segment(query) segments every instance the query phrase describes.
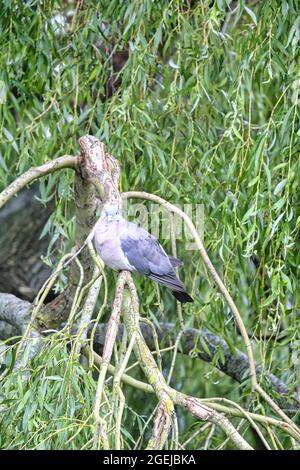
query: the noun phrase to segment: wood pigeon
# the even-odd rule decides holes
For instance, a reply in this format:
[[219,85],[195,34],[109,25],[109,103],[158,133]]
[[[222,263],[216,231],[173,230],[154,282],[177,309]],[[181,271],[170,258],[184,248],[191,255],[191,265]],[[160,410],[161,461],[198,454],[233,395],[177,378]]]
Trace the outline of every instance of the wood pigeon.
[[154,281],[171,289],[172,293],[176,299],[182,303],[193,302],[193,300],[187,292],[182,282],[177,276],[174,268],[182,264],[180,260],[167,255],[157,239],[139,226],[124,219],[117,205],[110,204],[106,204],[103,209],[102,215],[96,225],[95,230],[95,246],[98,253],[105,264],[116,271],[125,270],[146,275]]

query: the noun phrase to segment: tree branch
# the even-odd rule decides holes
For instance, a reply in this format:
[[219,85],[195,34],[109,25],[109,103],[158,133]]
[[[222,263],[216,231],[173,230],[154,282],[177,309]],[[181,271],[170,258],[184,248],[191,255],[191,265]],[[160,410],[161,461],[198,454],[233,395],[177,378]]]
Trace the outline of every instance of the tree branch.
[[75,169],[77,166],[79,157],[69,156],[71,155],[66,155],[53,160],[48,162],[38,167],[31,168],[12,182],[6,189],[1,192],[0,197],[0,209],[16,194],[27,185],[32,183],[36,179],[62,169],[69,168]]
[[[248,360],[246,354],[236,348],[233,353],[224,339],[206,329],[196,330],[198,329],[188,328],[183,331],[181,336],[179,352],[183,354],[188,355],[196,349],[195,357],[206,362],[210,362],[220,348],[223,350],[224,362],[218,361],[214,366],[239,383],[243,382],[247,376],[248,370]],[[32,305],[28,302],[19,299],[12,294],[0,294],[0,340],[6,340],[13,336],[22,334],[30,318]],[[264,379],[279,396],[281,407],[291,414],[298,413],[300,400],[298,396],[294,394],[294,404],[287,401],[290,391],[287,385],[283,381],[273,374],[265,374]],[[156,327],[156,331],[160,349],[171,344],[175,343],[178,331],[175,325],[171,323],[161,323]],[[102,354],[107,328],[107,324],[102,323],[97,325],[95,332],[93,345],[94,349],[97,353]],[[147,344],[152,351],[156,349],[152,328],[153,327],[143,323],[140,328]],[[123,335],[124,325],[119,325],[116,341],[120,341]],[[261,376],[262,370],[261,366],[256,365],[257,376]],[[61,324],[57,323],[52,327],[59,329]],[[90,325],[89,330],[89,336],[94,327]],[[207,348],[203,347],[203,339]]]
[[[215,410],[233,417],[243,417],[247,416],[247,418],[266,426],[273,426],[280,429],[284,432],[288,433],[289,435],[299,441],[299,435],[289,424],[274,418],[246,411],[235,403],[234,402],[235,407],[224,406],[222,403],[227,403],[228,400],[221,398],[210,398],[208,399],[200,399],[201,403],[206,404],[211,408]],[[121,377],[121,381],[143,392],[152,394],[155,393],[152,387],[146,383],[136,379],[125,373]],[[101,368],[102,362],[102,358],[95,352],[90,350],[89,346],[83,346],[82,351],[86,358],[89,358],[91,354],[93,355],[94,363],[98,368]],[[110,364],[108,368],[108,372],[113,375],[116,373],[116,367]]]
[[151,353],[144,339],[139,326],[134,321],[131,308],[131,297],[124,296],[123,309],[124,321],[129,337],[137,330],[136,342],[133,347],[134,352],[143,371],[148,381],[152,386],[159,400],[159,406],[157,410],[154,426],[153,433],[148,445],[148,449],[161,449],[164,445],[171,425],[174,412],[174,404],[177,404],[187,409],[192,415],[201,420],[208,421],[218,425],[239,449],[244,450],[252,450],[252,448],[228,420],[227,418],[214,410],[202,404],[200,400],[194,397],[188,396],[168,386]]
[[[189,355],[194,352],[193,357],[210,363],[215,355],[221,348],[223,353],[224,358],[224,362],[218,361],[215,365],[215,367],[236,381],[241,383],[247,378],[247,374],[249,374],[248,361],[246,354],[236,348],[233,353],[224,339],[204,328],[200,330],[191,328],[188,328],[183,331],[181,336],[179,352],[185,355]],[[157,335],[160,349],[171,344],[175,343],[178,332],[175,324],[171,323],[160,323],[156,328]],[[285,383],[273,374],[267,374],[263,377],[270,385],[274,391],[280,395],[281,399],[281,405],[285,408],[290,408],[291,405],[286,402],[284,395],[288,395],[290,391]],[[107,325],[102,323],[97,326],[94,342],[94,349],[97,353],[102,354],[103,346]],[[148,346],[151,350],[155,350],[152,327],[146,324],[141,324],[141,330],[144,338]],[[295,404],[292,411],[296,414],[300,401],[295,394],[294,398]],[[117,337],[117,341],[121,341],[124,327],[121,323]],[[262,372],[262,367],[256,364],[256,372],[260,376]],[[205,342],[206,348],[204,348],[202,340]]]
[[[11,294],[0,293],[0,321],[9,325],[14,328],[16,332],[20,335],[23,333],[26,327],[30,320],[32,305],[29,301],[22,300]],[[0,339],[4,340],[10,338],[6,334],[4,329],[2,334],[6,336],[0,336]],[[0,333],[1,335],[1,328]]]

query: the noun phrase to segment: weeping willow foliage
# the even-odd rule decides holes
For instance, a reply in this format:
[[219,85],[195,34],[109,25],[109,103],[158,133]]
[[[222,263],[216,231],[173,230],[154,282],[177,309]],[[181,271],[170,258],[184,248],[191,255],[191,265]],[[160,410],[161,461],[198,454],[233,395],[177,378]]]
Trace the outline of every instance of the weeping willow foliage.
[[[299,384],[299,255],[300,200],[299,195],[300,147],[299,100],[300,78],[299,54],[300,22],[298,2],[293,0],[239,1],[120,0],[75,2],[2,0],[0,26],[0,189],[27,169],[62,155],[78,153],[78,137],[88,133],[99,137],[121,163],[121,190],[143,190],[157,194],[176,204],[204,205],[204,243],[211,258],[236,302],[252,340],[256,359],[265,372],[273,372],[288,384],[291,399]],[[49,348],[33,361],[31,382],[26,385],[13,373],[5,378],[3,392],[8,410],[1,420],[0,443],[2,448],[90,448],[92,436],[91,416],[96,388],[93,372],[71,358],[65,347],[67,338],[51,339]],[[196,302],[183,308],[186,326],[209,329],[224,338],[230,346],[244,349],[229,310],[209,279],[196,251],[184,250],[184,243],[178,241],[178,254],[184,261],[182,276]],[[214,369],[214,363],[223,359],[220,351],[209,365],[178,355],[171,384],[176,388],[198,396],[227,396],[253,411],[272,414],[264,402],[249,402],[249,380],[240,385]],[[60,238],[61,253],[72,244],[74,227],[73,172],[52,175],[40,183],[42,201],[55,197],[56,208],[44,230],[52,232],[52,244]],[[154,398],[125,387],[126,411],[122,429],[125,448],[133,448],[155,404]],[[158,293],[152,282],[136,280],[143,314],[152,319],[176,321],[176,304],[163,289]],[[188,438],[200,423],[179,412],[180,442]],[[210,448],[217,449],[226,438],[216,430],[209,441]],[[204,431],[187,447],[196,448],[203,446],[208,432]],[[290,449],[291,443],[278,433],[272,444]],[[163,363],[167,375],[172,357],[165,353]],[[107,391],[107,420],[111,417],[109,385]],[[275,400],[279,398],[263,379],[264,386]],[[244,435],[255,442],[248,428],[244,426]]]

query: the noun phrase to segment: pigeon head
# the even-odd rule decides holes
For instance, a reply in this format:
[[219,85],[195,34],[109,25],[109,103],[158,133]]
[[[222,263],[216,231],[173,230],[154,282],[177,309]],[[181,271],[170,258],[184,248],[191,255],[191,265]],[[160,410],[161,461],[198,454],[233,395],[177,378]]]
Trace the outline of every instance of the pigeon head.
[[107,224],[113,222],[119,222],[121,219],[121,213],[119,207],[116,205],[110,204],[106,204],[103,209],[103,214],[104,222]]

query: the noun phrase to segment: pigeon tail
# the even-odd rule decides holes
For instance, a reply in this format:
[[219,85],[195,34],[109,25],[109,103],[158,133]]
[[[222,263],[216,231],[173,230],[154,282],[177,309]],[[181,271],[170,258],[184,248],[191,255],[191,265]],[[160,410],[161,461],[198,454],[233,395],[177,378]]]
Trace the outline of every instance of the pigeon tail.
[[169,288],[176,299],[182,303],[193,302],[193,300],[186,291],[184,285],[180,279],[176,275],[175,271],[172,270],[168,273],[164,275],[159,275],[154,273],[148,274],[149,278]]
[[183,303],[193,302],[193,300],[189,294],[187,292],[183,291],[172,291],[173,296],[180,302]]

